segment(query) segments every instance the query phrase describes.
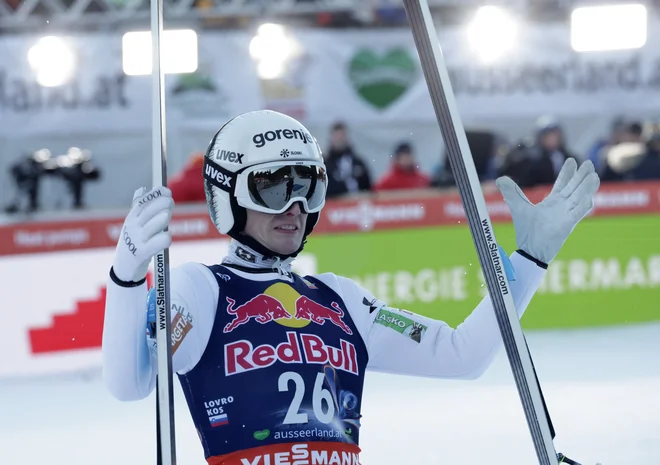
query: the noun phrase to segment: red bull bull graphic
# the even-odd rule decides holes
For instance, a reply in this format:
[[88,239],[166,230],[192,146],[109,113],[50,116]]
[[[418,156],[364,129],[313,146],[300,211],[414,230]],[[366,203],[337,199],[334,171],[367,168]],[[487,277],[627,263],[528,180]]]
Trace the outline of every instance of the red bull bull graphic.
[[234,308],[235,300],[228,297],[226,299],[228,303],[227,313],[234,315],[234,319],[222,329],[224,333],[228,333],[232,331],[237,327],[253,319],[262,324],[281,318],[290,318],[291,316],[287,311],[279,300],[266,294],[260,294],[239,307]]
[[305,296],[300,296],[296,301],[296,309],[295,318],[300,319],[308,319],[322,326],[326,320],[337,326],[349,335],[353,334],[351,329],[343,322],[344,313],[337,302],[332,302],[331,305],[332,309],[321,305]]
[[287,331],[286,336],[286,342],[280,343],[276,346],[265,344],[254,347],[250,341],[246,340],[235,341],[224,346],[225,364],[225,375],[229,376],[268,367],[277,362],[292,364],[312,364],[329,365],[339,370],[358,375],[359,371],[357,359],[357,352],[355,346],[351,343],[342,339],[339,348],[328,345],[317,335]]
[[276,283],[257,296],[242,305],[236,306],[236,301],[230,297],[226,298],[228,304],[226,312],[234,317],[223,329],[223,333],[229,333],[238,327],[253,320],[260,324],[264,324],[273,321],[283,326],[301,328],[312,322],[321,326],[327,321],[343,330],[347,335],[352,335],[353,331],[344,321],[345,313],[337,302],[332,302],[330,307],[323,306],[307,296],[301,295],[290,286],[284,283]]

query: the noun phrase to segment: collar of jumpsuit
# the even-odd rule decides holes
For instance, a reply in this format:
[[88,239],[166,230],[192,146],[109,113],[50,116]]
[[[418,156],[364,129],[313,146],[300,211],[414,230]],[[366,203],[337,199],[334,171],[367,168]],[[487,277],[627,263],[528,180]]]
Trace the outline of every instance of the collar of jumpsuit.
[[291,266],[294,259],[293,257],[285,259],[284,260],[278,257],[266,257],[253,249],[232,238],[227,256],[222,260],[222,264],[255,271],[268,272],[276,271],[279,275],[291,275]]

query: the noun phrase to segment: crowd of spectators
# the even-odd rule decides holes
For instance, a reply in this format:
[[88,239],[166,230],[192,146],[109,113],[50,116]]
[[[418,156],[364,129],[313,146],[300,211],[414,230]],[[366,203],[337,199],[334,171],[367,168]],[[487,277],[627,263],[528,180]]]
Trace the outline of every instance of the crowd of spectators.
[[[608,134],[594,143],[585,154],[576,154],[567,146],[563,127],[556,121],[542,117],[537,123],[535,131],[530,137],[511,144],[493,132],[485,130],[467,130],[466,135],[480,181],[485,184],[492,183],[498,176],[510,176],[522,189],[553,184],[566,159],[592,160],[603,182],[660,180],[660,127],[637,121],[615,119]],[[387,159],[387,169],[380,177],[373,176],[372,169],[355,149],[351,141],[347,125],[341,121],[331,125],[328,145],[323,151],[328,177],[327,198],[331,199],[361,193],[432,188],[441,189],[455,188],[455,181],[449,158],[443,155],[441,163],[428,173],[420,168],[414,146],[408,141],[400,141],[382,158]],[[203,153],[193,153],[183,168],[168,181],[175,200],[180,203],[205,201],[205,196],[201,178]]]
[[498,165],[498,175],[508,175],[524,188],[553,183],[563,162],[568,158],[574,158],[580,161],[588,159],[592,161],[603,182],[660,180],[660,132],[658,127],[638,121],[617,118],[611,126],[609,134],[595,142],[585,154],[579,155],[567,148],[562,128],[557,122],[548,122],[540,125],[532,142],[523,141],[510,150]]

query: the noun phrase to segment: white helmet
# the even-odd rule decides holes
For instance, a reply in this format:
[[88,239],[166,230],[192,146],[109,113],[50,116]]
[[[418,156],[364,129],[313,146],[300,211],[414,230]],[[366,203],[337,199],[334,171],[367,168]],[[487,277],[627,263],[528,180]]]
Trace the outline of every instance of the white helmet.
[[[237,236],[244,230],[246,219],[245,208],[273,214],[283,213],[298,201],[308,216],[304,238],[311,233],[318,220],[320,210],[324,207],[327,184],[327,177],[320,147],[316,140],[300,122],[286,115],[270,110],[260,110],[242,114],[228,121],[213,137],[205,154],[203,174],[207,203],[211,219],[220,233],[245,242],[246,236]],[[283,255],[267,250],[253,239],[248,239],[247,245],[262,253],[283,257]],[[304,239],[298,252],[286,256],[294,256],[302,250]]]

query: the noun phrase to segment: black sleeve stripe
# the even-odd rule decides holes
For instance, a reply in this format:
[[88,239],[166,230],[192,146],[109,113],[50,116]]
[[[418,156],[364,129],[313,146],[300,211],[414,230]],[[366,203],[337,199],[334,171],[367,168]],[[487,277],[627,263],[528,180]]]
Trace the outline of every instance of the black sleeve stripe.
[[121,287],[128,288],[137,287],[145,283],[146,281],[146,277],[137,282],[133,281],[123,281],[117,277],[112,267],[111,266],[110,273],[110,277],[114,283]]
[[548,269],[548,264],[545,263],[535,258],[521,249],[518,249],[517,252],[524,257],[533,262],[540,267],[544,269]]

